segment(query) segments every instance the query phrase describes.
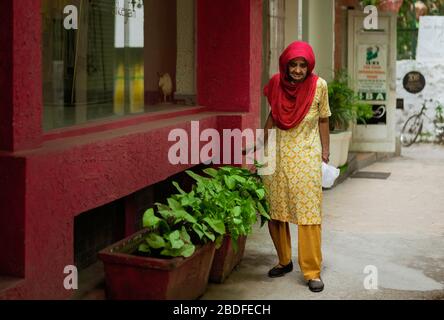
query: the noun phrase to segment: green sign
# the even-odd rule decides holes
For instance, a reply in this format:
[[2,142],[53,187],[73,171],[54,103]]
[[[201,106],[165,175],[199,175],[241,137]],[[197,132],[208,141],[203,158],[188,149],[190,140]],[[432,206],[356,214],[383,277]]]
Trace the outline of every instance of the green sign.
[[359,92],[358,95],[359,95],[359,99],[363,101],[385,101],[387,96],[388,95],[384,92]]

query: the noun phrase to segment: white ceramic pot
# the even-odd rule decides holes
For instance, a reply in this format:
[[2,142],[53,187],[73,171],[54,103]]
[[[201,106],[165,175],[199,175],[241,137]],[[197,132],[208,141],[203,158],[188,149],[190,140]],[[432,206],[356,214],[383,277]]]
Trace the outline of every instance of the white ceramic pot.
[[349,148],[352,135],[352,131],[344,131],[346,132],[330,133],[330,159],[329,164],[336,167],[339,167],[347,163],[348,155]]

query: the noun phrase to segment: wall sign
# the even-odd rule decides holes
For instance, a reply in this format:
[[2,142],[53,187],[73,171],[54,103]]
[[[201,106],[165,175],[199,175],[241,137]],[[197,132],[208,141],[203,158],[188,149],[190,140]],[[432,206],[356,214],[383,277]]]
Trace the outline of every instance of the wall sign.
[[386,45],[376,44],[362,44],[358,46],[357,77],[357,89],[360,100],[367,101],[385,101],[387,98],[387,55],[388,53]]
[[426,82],[424,77],[420,72],[416,71],[413,71],[406,74],[403,79],[403,86],[404,88],[407,92],[415,94],[420,92],[424,89]]

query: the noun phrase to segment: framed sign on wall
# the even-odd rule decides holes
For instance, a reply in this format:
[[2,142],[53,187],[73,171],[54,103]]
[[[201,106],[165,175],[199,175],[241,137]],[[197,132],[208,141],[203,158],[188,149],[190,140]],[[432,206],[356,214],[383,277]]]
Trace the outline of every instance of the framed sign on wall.
[[387,98],[387,53],[388,53],[386,45],[376,44],[360,44],[358,49],[357,74],[357,89],[360,100],[367,101],[385,101]]

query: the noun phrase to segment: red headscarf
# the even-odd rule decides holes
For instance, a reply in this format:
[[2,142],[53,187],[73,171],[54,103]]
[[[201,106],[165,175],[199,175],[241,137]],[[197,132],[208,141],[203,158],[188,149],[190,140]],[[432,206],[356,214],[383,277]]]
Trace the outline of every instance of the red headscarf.
[[[312,72],[315,66],[315,56],[312,48],[307,42],[297,41],[292,43],[284,50],[279,59],[280,73],[273,76],[272,78],[264,89],[264,93],[271,107],[272,116],[278,127],[285,130],[292,128],[299,124],[304,118],[308,112],[313,101],[316,90],[316,84],[319,77]],[[300,57],[304,58],[308,65],[307,77],[301,82],[291,83],[287,78],[288,63],[292,60]]]

